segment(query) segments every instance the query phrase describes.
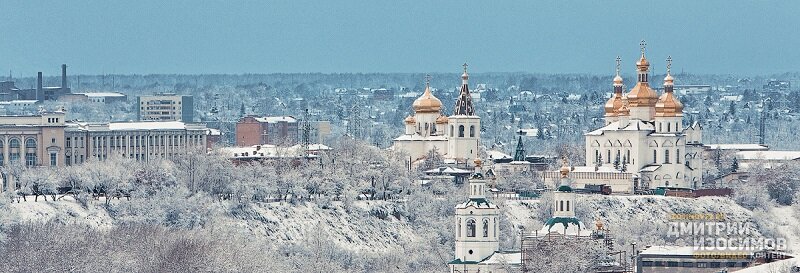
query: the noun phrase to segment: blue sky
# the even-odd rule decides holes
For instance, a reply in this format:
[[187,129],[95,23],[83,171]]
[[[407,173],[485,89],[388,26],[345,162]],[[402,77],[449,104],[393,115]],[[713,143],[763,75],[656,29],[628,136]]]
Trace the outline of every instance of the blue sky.
[[45,71],[45,75],[58,75],[61,63],[70,64],[70,74],[131,73],[183,73],[362,72],[458,72],[466,60],[474,72],[613,73],[615,56],[622,56],[624,73],[633,73],[641,39],[647,39],[649,56],[656,72],[663,73],[666,55],[673,55],[675,70],[697,73],[763,74],[796,71],[800,62],[799,1],[732,1],[710,0],[649,1],[621,0],[587,1],[207,1],[116,1],[98,0],[52,1],[0,0],[0,76],[13,69],[13,75],[34,76],[36,71]]

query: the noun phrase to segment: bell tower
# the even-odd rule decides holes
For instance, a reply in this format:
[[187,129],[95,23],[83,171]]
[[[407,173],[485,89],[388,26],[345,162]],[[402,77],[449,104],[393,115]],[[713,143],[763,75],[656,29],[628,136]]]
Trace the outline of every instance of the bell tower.
[[460,161],[467,162],[478,157],[478,150],[480,139],[480,118],[475,113],[473,104],[468,85],[467,63],[463,64],[464,72],[461,77],[462,83],[460,93],[457,99],[453,114],[448,120],[449,126],[447,134],[448,138],[448,151],[449,157]]
[[499,210],[497,206],[486,199],[485,194],[487,190],[485,176],[482,170],[482,162],[479,158],[474,160],[475,169],[471,177],[467,186],[469,193],[469,200],[456,206],[455,219],[455,259],[464,263],[479,262],[492,255],[499,250],[499,243],[498,239],[499,231],[498,226]]

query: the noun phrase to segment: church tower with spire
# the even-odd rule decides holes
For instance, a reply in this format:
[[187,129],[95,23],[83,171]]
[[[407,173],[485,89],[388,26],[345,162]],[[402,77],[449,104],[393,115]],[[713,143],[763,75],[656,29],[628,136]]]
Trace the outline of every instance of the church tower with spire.
[[448,119],[449,123],[448,134],[448,147],[449,157],[457,160],[461,162],[469,162],[470,160],[478,158],[478,150],[480,139],[480,118],[476,115],[469,89],[468,82],[467,64],[465,62],[464,67],[464,72],[462,75],[462,83],[459,96],[456,102],[453,114]]
[[475,169],[467,185],[469,196],[467,201],[456,206],[455,219],[456,238],[455,239],[455,258],[458,263],[477,263],[489,257],[499,250],[498,229],[498,222],[499,210],[497,206],[487,200],[485,194],[488,189],[486,179],[482,169],[482,162],[479,158],[474,160]]

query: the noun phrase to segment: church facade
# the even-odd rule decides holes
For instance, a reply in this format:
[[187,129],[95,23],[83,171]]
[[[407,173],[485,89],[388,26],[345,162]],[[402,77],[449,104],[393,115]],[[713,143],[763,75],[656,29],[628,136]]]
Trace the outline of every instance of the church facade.
[[414,114],[405,118],[405,133],[393,140],[393,150],[403,151],[409,154],[412,162],[424,159],[430,150],[435,150],[445,158],[454,159],[460,162],[470,162],[478,157],[480,141],[480,117],[476,116],[468,84],[468,74],[465,63],[460,93],[452,115],[448,117],[443,114],[442,102],[431,93],[429,78],[426,82],[426,88],[422,95],[413,102]]
[[[670,72],[671,58],[667,59],[667,73],[663,85],[664,91],[659,95],[650,85],[649,73],[650,63],[645,56],[644,44],[643,42],[641,56],[636,63],[637,73],[637,83],[626,95],[623,91],[623,80],[619,73],[619,58],[617,58],[617,74],[613,81],[614,93],[604,106],[605,126],[585,134],[585,166],[573,167],[571,172],[576,187],[582,187],[587,184],[609,184],[614,192],[633,192],[663,187],[693,189],[700,187],[702,178],[702,127],[698,124],[685,125],[683,119],[683,105],[674,93],[674,79]],[[556,172],[546,172],[545,180],[556,181],[560,175]]]

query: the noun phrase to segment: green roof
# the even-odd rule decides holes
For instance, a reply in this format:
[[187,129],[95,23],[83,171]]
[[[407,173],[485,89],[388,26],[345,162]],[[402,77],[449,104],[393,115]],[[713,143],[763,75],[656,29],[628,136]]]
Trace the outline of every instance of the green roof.
[[480,262],[476,261],[466,261],[468,262],[463,261],[460,259],[456,259],[452,261],[447,264],[477,264]]
[[470,198],[470,202],[471,201],[476,203],[476,206],[482,206],[480,205],[484,204],[488,206],[489,204],[488,200],[487,200],[484,198]]
[[558,187],[557,191],[566,192],[572,192],[572,188],[566,185],[563,185]]
[[564,228],[568,228],[569,224],[573,224],[579,227],[580,227],[580,222],[577,218],[571,217],[551,217],[544,225],[548,227],[548,231],[550,231],[554,225],[559,224],[563,224]]

